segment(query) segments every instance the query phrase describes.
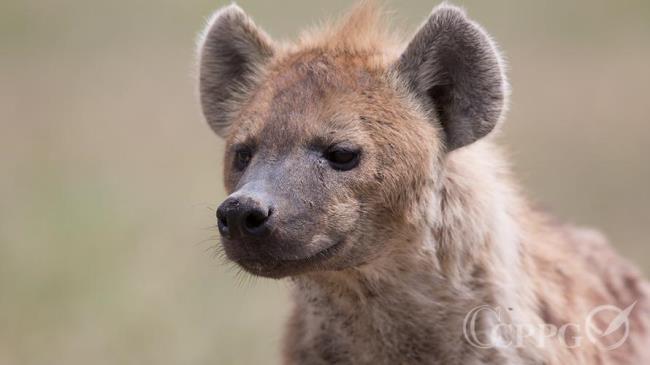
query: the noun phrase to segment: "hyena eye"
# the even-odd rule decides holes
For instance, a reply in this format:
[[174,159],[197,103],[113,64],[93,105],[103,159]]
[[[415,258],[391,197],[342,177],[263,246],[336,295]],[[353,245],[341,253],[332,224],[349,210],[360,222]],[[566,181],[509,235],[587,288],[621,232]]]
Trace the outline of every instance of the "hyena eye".
[[325,153],[325,157],[329,162],[331,167],[337,170],[344,171],[350,170],[356,167],[359,163],[360,151],[355,149],[339,147],[332,147]]
[[234,164],[236,169],[240,171],[243,171],[248,165],[249,164],[252,157],[252,152],[250,149],[246,148],[241,148],[236,151],[235,154]]

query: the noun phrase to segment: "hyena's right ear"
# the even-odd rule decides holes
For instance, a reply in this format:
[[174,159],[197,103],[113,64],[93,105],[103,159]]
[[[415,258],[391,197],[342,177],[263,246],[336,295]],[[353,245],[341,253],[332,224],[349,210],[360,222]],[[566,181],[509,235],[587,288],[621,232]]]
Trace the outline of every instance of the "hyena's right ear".
[[201,104],[204,115],[212,128],[219,136],[223,137],[227,135],[232,116],[244,96],[255,84],[260,70],[274,54],[274,45],[268,36],[254,24],[241,8],[233,4],[217,11],[211,18],[198,43],[199,65],[199,88]]

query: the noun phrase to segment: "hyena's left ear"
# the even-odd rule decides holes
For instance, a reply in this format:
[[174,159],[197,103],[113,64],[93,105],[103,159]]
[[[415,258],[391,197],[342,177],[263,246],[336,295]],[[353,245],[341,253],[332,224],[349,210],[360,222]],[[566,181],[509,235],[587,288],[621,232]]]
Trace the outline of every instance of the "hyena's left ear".
[[504,105],[507,89],[503,67],[496,49],[489,37],[477,24],[467,18],[461,9],[444,4],[435,9],[425,24],[421,27],[400,57],[394,68],[428,110],[434,113],[445,134],[445,144],[448,152],[472,143],[492,131],[500,118]]
[[203,112],[210,126],[220,137],[225,137],[232,120],[232,114],[236,111],[239,104],[245,96],[255,85],[261,69],[274,54],[274,45],[268,36],[254,24],[241,8],[233,4],[219,10],[213,15],[199,40],[198,48],[199,58],[199,86],[200,98]]

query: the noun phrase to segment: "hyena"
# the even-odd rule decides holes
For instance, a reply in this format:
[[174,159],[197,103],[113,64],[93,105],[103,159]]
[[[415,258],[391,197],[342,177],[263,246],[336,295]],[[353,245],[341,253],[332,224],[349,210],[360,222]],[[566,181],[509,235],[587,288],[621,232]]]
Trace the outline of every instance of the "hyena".
[[[308,32],[292,43],[276,43],[234,4],[215,12],[199,41],[199,87],[202,109],[211,128],[226,141],[224,175],[228,196],[216,212],[226,256],[250,274],[272,278],[291,278],[294,305],[285,336],[283,355],[285,364],[650,364],[650,291],[638,272],[612,250],[598,232],[566,225],[533,207],[520,193],[493,138],[507,105],[508,87],[502,60],[492,39],[460,9],[447,4],[438,5],[409,41],[403,43],[388,31],[379,6],[364,1],[339,21]],[[589,314],[601,304],[611,313]],[[609,346],[625,334],[630,334],[616,349]],[[582,325],[589,316],[592,326]]]

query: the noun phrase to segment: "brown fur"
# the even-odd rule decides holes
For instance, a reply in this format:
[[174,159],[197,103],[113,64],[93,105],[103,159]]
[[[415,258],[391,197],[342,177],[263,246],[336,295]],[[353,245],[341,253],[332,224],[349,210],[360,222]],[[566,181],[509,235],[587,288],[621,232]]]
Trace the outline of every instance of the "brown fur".
[[[273,45],[273,52],[264,52],[266,59],[251,57],[254,66],[228,94],[218,94],[218,105],[210,92],[215,72],[202,54],[201,76],[211,87],[201,89],[205,112],[217,132],[227,140],[225,179],[228,192],[236,192],[260,179],[291,187],[290,191],[272,190],[285,201],[284,210],[294,212],[279,220],[277,251],[268,247],[262,256],[274,263],[248,264],[241,256],[254,249],[247,242],[227,243],[228,256],[255,274],[274,277],[291,276],[295,306],[286,334],[284,353],[286,364],[642,364],[650,362],[650,290],[637,271],[615,254],[598,233],[559,223],[535,209],[522,197],[491,134],[481,139],[493,126],[452,139],[442,118],[423,103],[397,66],[401,48],[381,21],[381,11],[370,3],[363,3],[338,24],[305,33],[296,44]],[[635,301],[629,338],[622,347],[604,352],[584,338],[581,347],[568,348],[553,340],[541,348],[531,343],[524,347],[481,349],[471,346],[463,336],[463,319],[472,309],[485,304],[507,309],[511,323],[560,325],[584,320],[592,308],[606,303],[623,309]],[[301,173],[305,165],[296,157],[302,146],[324,145],[346,139],[363,147],[363,162],[351,175],[333,174],[320,167],[308,176]],[[344,242],[334,257],[289,268],[278,264],[287,252],[301,258],[317,252],[336,237]],[[232,170],[233,146],[254,145],[259,156],[244,173]],[[485,123],[500,114],[506,95],[504,78],[494,105],[486,110]],[[268,50],[271,42],[262,34],[263,49]],[[227,116],[210,115],[217,110],[227,110]],[[211,41],[209,29],[201,48]],[[274,164],[273,173],[260,166]],[[237,247],[245,244],[249,251],[239,252]],[[490,321],[481,322],[487,332]]]

